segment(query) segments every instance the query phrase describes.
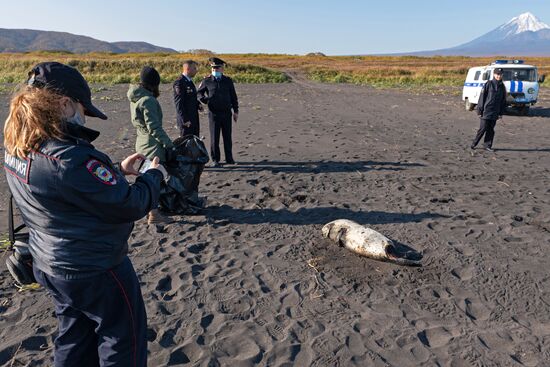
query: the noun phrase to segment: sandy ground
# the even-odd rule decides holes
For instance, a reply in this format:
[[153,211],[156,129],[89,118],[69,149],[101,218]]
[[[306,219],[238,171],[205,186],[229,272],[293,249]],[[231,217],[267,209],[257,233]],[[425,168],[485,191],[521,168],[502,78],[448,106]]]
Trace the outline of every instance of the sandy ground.
[[[545,95],[530,117],[507,116],[497,124],[494,154],[478,150],[473,157],[467,148],[479,124],[475,113],[464,111],[459,97],[420,95],[343,85],[322,85],[301,81],[282,85],[237,85],[242,105],[241,119],[234,129],[234,151],[238,167],[204,170],[200,192],[208,198],[208,208],[202,216],[182,217],[159,232],[139,221],[131,238],[130,256],[140,277],[149,320],[149,366],[180,365],[215,366],[550,366],[550,179],[550,109],[550,100]],[[57,327],[51,302],[43,291],[18,293],[2,263],[0,267],[0,366],[49,366]],[[320,229],[324,223],[341,218],[352,219],[424,254],[422,268],[408,268],[359,257],[321,238]],[[117,160],[132,152],[135,135],[129,121],[129,107],[125,98],[126,86],[114,86],[96,93],[97,103],[111,116],[108,122],[90,121],[89,125],[104,131],[96,145]],[[169,134],[176,138],[175,117],[168,86],[163,86],[161,100]],[[1,215],[5,218],[7,187],[2,174]],[[5,120],[8,96],[1,95],[0,119]],[[202,133],[208,137],[207,118],[202,115]]]

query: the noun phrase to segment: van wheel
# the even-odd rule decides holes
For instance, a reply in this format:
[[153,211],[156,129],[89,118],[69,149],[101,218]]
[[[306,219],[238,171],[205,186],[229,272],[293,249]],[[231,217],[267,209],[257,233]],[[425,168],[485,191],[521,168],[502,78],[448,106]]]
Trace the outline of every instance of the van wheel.
[[468,111],[473,111],[476,105],[471,103],[470,103],[468,99],[466,99],[465,102],[465,109]]

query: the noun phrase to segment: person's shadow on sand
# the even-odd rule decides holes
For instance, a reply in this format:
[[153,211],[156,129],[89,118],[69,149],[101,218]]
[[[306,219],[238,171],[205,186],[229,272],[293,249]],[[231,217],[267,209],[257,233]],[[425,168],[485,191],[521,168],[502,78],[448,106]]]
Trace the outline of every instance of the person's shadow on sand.
[[422,167],[426,165],[420,163],[373,161],[353,161],[349,162],[327,161],[306,161],[302,162],[268,161],[265,160],[256,162],[239,162],[239,164],[234,166],[230,165],[225,166],[217,170],[231,169],[231,171],[237,171],[248,172],[269,170],[274,173],[312,173],[316,174],[320,173],[349,172],[365,172],[373,170],[378,171],[400,171],[412,167]]
[[508,152],[550,152],[550,148],[531,148],[533,149],[525,148],[496,148],[493,150],[497,151],[504,152],[510,151]]
[[397,223],[420,222],[427,219],[447,218],[448,216],[436,213],[422,212],[424,213],[398,213],[375,211],[354,211],[350,209],[329,207],[305,208],[301,208],[296,211],[291,211],[287,209],[275,210],[267,208],[263,209],[239,209],[226,205],[220,206],[213,206],[206,209],[204,214],[208,217],[215,220],[221,220],[226,224],[230,223],[241,224],[260,224],[264,223],[298,225],[325,224],[331,221],[339,219],[347,219],[352,220],[360,224],[376,224]]

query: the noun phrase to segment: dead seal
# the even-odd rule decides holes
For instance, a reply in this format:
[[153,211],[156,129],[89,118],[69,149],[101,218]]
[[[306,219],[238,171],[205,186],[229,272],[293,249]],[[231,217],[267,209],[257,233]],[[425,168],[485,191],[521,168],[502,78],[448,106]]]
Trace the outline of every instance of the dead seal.
[[420,266],[420,254],[409,251],[402,251],[389,239],[375,230],[368,228],[350,220],[342,219],[330,222],[323,226],[322,231],[323,237],[327,238],[359,255],[378,260],[390,262],[401,265],[416,266]]

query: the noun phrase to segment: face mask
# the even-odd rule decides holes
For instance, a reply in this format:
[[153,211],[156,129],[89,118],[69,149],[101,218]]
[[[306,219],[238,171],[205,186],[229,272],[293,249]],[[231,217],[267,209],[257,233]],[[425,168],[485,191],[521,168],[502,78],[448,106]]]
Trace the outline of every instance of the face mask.
[[222,72],[218,71],[212,71],[212,75],[216,78],[220,78],[222,76]]
[[67,122],[75,124],[80,126],[84,126],[85,124],[85,120],[78,110],[75,110],[75,114],[72,117],[68,118],[67,117]]

